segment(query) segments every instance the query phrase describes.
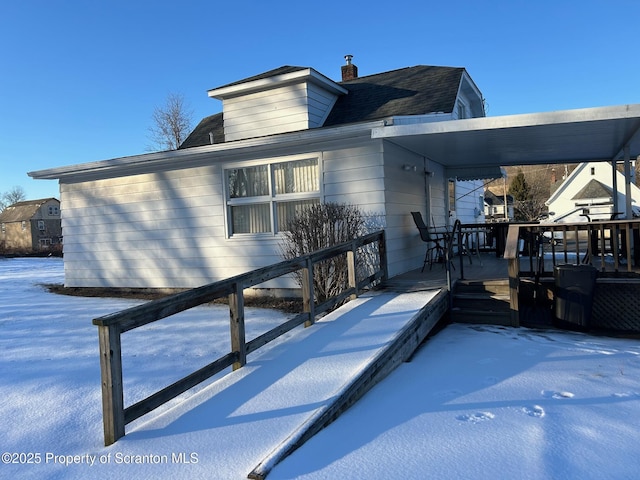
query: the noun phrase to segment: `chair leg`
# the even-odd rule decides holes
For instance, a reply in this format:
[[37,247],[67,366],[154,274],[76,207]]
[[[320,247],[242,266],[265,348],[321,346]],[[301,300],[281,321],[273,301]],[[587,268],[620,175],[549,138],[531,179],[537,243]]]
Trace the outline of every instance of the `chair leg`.
[[431,250],[432,249],[427,248],[426,253],[425,251],[425,256],[422,269],[421,268],[421,273],[423,273],[427,263],[428,261],[430,265],[431,264],[429,255]]
[[422,269],[421,272],[424,272],[425,266],[426,268],[427,262],[429,265],[431,270],[433,262],[433,252],[435,248],[436,247],[431,247],[426,249],[426,251]]
[[[435,256],[437,262],[441,258],[444,263],[444,251],[440,244],[436,242],[436,245],[431,249],[436,251],[435,252]],[[431,265],[430,270],[433,264],[433,256],[432,258]]]

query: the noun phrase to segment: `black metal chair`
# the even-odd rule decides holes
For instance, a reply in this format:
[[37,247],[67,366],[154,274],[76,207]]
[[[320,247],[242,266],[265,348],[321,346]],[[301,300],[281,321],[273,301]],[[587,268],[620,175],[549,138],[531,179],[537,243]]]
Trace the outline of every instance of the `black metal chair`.
[[410,212],[419,231],[421,239],[427,244],[427,248],[421,272],[423,272],[428,262],[431,270],[433,264],[434,252],[436,259],[441,258],[444,264],[445,258],[445,251],[442,243],[446,240],[444,234],[432,233],[425,223],[420,212]]

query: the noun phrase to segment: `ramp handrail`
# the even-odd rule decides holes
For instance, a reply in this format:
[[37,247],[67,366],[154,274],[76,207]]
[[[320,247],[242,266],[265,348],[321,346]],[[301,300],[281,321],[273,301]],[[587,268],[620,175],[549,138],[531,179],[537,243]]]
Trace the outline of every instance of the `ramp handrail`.
[[[186,291],[94,319],[92,323],[98,327],[102,388],[103,421],[105,445],[111,445],[125,434],[125,425],[133,421],[230,366],[235,370],[245,365],[247,355],[299,325],[311,326],[314,322],[316,315],[329,310],[347,298],[355,298],[362,289],[379,280],[384,281],[388,278],[384,229],[344,243]],[[121,346],[121,334],[126,332],[225,296],[228,297],[230,313],[231,351],[198,370],[129,407],[124,406]],[[249,341],[245,339],[243,290],[302,269],[302,284],[303,312],[284,323]],[[320,304],[315,304],[313,274],[314,264],[345,254],[347,258],[349,288]],[[373,243],[377,243],[379,264],[376,270],[361,280],[357,280],[357,249]]]

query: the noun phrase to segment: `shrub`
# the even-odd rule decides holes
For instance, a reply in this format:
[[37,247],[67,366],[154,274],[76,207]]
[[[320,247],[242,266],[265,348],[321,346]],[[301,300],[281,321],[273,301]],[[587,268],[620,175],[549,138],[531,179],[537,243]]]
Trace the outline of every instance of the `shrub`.
[[[282,254],[285,259],[290,259],[322,249],[346,242],[372,231],[375,223],[371,216],[366,217],[357,206],[333,203],[314,204],[299,213],[288,223],[281,246]],[[316,302],[320,303],[340,293],[348,288],[348,271],[346,254],[314,264],[314,274],[313,278],[315,298]],[[358,276],[365,275],[372,267],[372,259],[378,257],[370,250],[360,249],[356,263],[359,267]],[[302,286],[302,275],[299,271],[295,276],[298,284]]]

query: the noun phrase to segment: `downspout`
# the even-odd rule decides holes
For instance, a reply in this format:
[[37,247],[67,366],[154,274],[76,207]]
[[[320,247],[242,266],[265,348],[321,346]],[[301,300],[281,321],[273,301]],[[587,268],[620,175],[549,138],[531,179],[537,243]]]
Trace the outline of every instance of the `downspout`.
[[424,183],[425,203],[426,203],[425,207],[426,215],[427,215],[426,224],[429,225],[431,220],[430,221],[431,215],[430,209],[431,203],[431,192],[430,183],[428,179],[431,173],[427,169],[427,160],[425,156],[423,156],[423,171]]

